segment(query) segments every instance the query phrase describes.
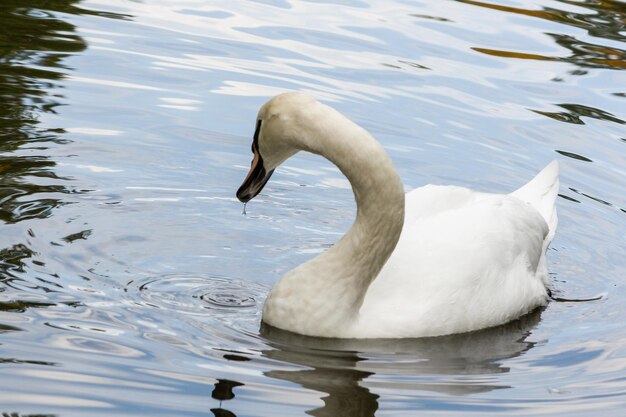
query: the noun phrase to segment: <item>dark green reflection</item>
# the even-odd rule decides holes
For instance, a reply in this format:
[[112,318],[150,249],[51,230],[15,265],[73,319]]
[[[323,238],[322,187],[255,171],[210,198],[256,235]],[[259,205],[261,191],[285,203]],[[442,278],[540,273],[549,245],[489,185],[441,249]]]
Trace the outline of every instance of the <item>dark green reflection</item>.
[[[563,3],[575,5],[587,9],[584,14],[547,7],[539,9],[528,9],[472,0],[456,0],[462,3],[504,12],[523,15],[551,21],[587,30],[589,35],[599,38],[621,41],[625,41],[624,28],[624,22],[626,18],[626,7],[622,1],[585,0],[581,1],[559,0]],[[580,67],[615,69],[626,69],[626,50],[598,43],[585,42],[568,35],[548,33],[558,45],[570,50],[570,55],[565,57],[546,56],[518,51],[512,51],[496,50],[478,47],[472,48],[478,52],[494,56],[522,59],[545,60],[567,62],[574,64]]]
[[[54,113],[63,105],[62,80],[72,69],[66,65],[67,57],[85,51],[87,44],[76,32],[74,25],[63,19],[63,14],[87,14],[121,18],[127,17],[82,9],[77,6],[78,0],[1,0],[0,5],[0,224],[15,224],[29,220],[49,218],[55,208],[67,203],[67,195],[78,192],[68,179],[59,177],[55,171],[56,164],[51,156],[68,142],[62,138],[63,129],[41,128],[38,118],[44,113]],[[24,272],[27,260],[35,255],[29,243],[29,239],[35,238],[31,224],[22,230],[16,227],[0,235],[5,240],[0,240],[0,280],[6,282],[12,274]]]
[[566,110],[566,112],[548,112],[530,109],[536,113],[541,114],[556,120],[574,124],[585,124],[581,117],[584,117],[613,122],[619,124],[626,124],[626,122],[610,113],[600,109],[585,105],[564,103],[556,105]]
[[[46,153],[49,148],[64,143],[57,135],[63,131],[53,131],[37,128],[39,113],[54,112],[59,105],[59,97],[50,96],[50,91],[59,86],[58,82],[69,70],[62,62],[66,56],[85,50],[86,44],[75,32],[75,26],[55,17],[53,11],[70,9],[75,1],[24,1],[6,0],[0,8],[0,113],[0,220],[6,223],[13,223],[27,219],[48,217],[54,208],[63,203],[59,194],[71,191],[61,178],[52,171],[55,164]],[[12,251],[19,250],[16,244]]]

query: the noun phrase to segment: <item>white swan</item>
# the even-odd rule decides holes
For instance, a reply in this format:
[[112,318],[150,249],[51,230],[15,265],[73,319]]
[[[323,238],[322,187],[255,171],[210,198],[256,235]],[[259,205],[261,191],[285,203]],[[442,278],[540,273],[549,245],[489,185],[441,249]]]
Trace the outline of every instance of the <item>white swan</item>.
[[426,185],[405,195],[401,181],[391,161],[379,143],[364,130],[333,109],[302,93],[287,93],[275,97],[262,106],[258,114],[252,148],[254,155],[250,171],[236,194],[240,201],[247,202],[259,193],[277,166],[300,150],[322,155],[335,164],[350,181],[357,204],[356,220],[348,232],[329,250],[289,272],[274,286],[266,301],[263,312],[263,321],[275,327],[310,336],[348,338],[396,338],[434,336],[471,331],[505,323],[547,303],[548,297],[545,251],[554,234],[557,221],[555,202],[559,184],[557,162],[553,161],[526,185],[509,195],[476,192],[462,187]]

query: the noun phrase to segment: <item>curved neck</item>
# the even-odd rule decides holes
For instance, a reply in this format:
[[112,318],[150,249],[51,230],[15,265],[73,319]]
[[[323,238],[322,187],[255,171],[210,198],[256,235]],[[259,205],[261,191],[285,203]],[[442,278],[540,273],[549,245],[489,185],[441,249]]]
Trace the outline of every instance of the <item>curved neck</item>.
[[[285,316],[294,315],[301,317],[293,320],[295,332],[314,335],[320,333],[320,327],[326,328],[323,333],[328,336],[353,321],[353,316],[357,314],[370,284],[376,277],[393,251],[400,236],[404,219],[404,190],[400,179],[390,159],[380,144],[366,131],[329,107],[320,105],[309,113],[310,120],[298,121],[302,127],[292,145],[296,148],[318,154],[333,162],[350,181],[357,205],[356,219],[349,231],[329,250],[286,274],[274,288],[268,299],[264,313],[264,320],[272,325],[274,315],[281,314],[280,327],[287,328]],[[287,311],[274,300],[289,297],[298,308]],[[308,332],[303,321],[310,324],[312,330]]]
[[345,134],[339,135],[323,135],[319,143],[324,144],[318,153],[335,164],[350,182],[355,198],[357,209],[356,219],[349,231],[328,251],[320,256],[327,263],[329,259],[337,258],[339,266],[335,268],[336,272],[335,279],[349,278],[359,282],[353,287],[358,290],[353,301],[356,308],[360,307],[369,284],[374,280],[395,248],[403,226],[405,205],[403,186],[392,162],[380,144],[366,131],[337,113],[343,119]]

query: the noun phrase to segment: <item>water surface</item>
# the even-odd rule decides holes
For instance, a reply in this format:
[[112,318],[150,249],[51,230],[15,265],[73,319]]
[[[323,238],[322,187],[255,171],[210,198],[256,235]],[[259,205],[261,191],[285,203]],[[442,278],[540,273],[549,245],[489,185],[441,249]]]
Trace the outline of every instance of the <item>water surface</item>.
[[[30,1],[4,0],[0,6],[0,221],[0,412],[25,416],[298,416],[517,415],[620,416],[626,408],[625,245],[626,179],[626,7],[619,1],[325,1],[252,1],[148,0]],[[307,91],[374,133],[388,151],[408,189],[427,183],[456,184],[503,193],[517,188],[552,159],[560,160],[562,171],[558,232],[549,253],[553,293],[560,298],[603,297],[598,301],[578,303],[552,302],[545,308],[508,325],[480,332],[433,339],[343,341],[302,337],[260,325],[260,310],[269,288],[283,273],[332,245],[351,224],[355,209],[348,184],[332,165],[313,156],[299,155],[276,172],[262,194],[247,206],[247,217],[233,195],[247,171],[256,109],[272,95],[287,90]]]

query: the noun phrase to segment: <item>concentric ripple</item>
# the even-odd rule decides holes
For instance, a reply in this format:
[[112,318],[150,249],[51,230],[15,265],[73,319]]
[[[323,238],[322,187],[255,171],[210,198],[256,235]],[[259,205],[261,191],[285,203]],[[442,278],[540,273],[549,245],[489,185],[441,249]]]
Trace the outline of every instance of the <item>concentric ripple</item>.
[[125,291],[136,298],[131,301],[142,305],[171,310],[181,313],[192,314],[206,314],[219,315],[234,314],[243,315],[250,314],[255,315],[261,309],[267,290],[264,286],[251,282],[223,277],[177,274],[149,278],[129,282]]

